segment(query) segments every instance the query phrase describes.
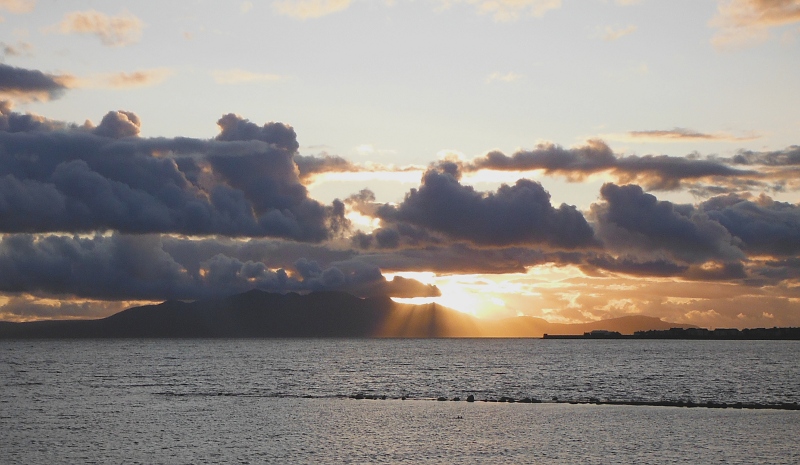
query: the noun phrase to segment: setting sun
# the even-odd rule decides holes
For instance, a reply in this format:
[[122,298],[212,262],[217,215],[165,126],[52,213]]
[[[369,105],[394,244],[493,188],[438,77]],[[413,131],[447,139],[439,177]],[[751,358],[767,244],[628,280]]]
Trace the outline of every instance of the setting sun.
[[500,295],[493,293],[498,291],[496,284],[478,275],[437,276],[433,273],[427,272],[404,272],[385,275],[389,277],[394,276],[401,276],[408,279],[415,279],[423,283],[437,286],[441,293],[440,297],[412,298],[393,298],[396,302],[414,304],[434,303],[478,317],[485,318],[490,318],[503,315],[499,312],[506,305]]

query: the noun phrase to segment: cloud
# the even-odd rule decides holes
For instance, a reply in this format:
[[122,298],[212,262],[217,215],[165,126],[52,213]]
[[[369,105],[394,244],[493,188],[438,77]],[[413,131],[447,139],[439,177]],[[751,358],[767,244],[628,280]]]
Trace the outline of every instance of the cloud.
[[496,21],[512,21],[518,19],[520,15],[526,13],[535,17],[541,17],[547,12],[561,7],[561,0],[442,0],[445,6],[457,3],[467,3],[475,6],[479,13],[492,15]]
[[494,151],[462,165],[465,171],[476,171],[485,169],[507,171],[519,171],[542,170],[549,175],[560,175],[577,182],[594,173],[608,172],[614,175],[622,182],[641,182],[649,189],[660,190],[671,190],[679,188],[683,181],[710,178],[716,179],[720,178],[757,177],[757,172],[736,169],[719,160],[686,158],[663,155],[655,155],[617,157],[606,143],[599,140],[589,140],[585,146],[567,149],[551,143],[540,144],[533,150],[522,150],[508,156],[498,151]]
[[0,99],[4,98],[23,102],[34,101],[45,101],[58,98],[75,82],[73,76],[47,74],[40,71],[14,67],[0,63]]
[[665,141],[677,141],[681,142],[690,141],[694,142],[701,141],[717,141],[721,140],[736,141],[745,141],[757,139],[759,136],[746,136],[738,137],[728,133],[716,133],[712,134],[699,132],[691,129],[681,128],[674,128],[670,130],[654,130],[632,131],[628,132],[628,137],[634,140],[653,140],[662,142]]
[[[156,68],[125,72],[99,74],[86,77],[78,77],[70,75],[55,75],[43,73],[37,70],[31,70],[0,64],[0,97],[11,98],[23,101],[37,100],[42,101],[58,98],[68,89],[77,88],[111,88],[120,89],[151,86],[159,84],[175,72],[169,68]],[[8,54],[13,47],[0,43],[0,47],[5,47],[4,51]],[[14,49],[12,53],[23,53],[31,48]]]
[[301,259],[294,263],[294,267],[302,277],[302,283],[308,290],[340,290],[360,296],[371,296],[386,295],[402,298],[425,297],[436,297],[442,294],[436,286],[423,284],[416,280],[396,276],[391,280],[387,280],[383,277],[380,269],[373,265],[358,261],[346,261],[333,264],[325,270],[317,262]]
[[[81,299],[126,300],[192,300],[230,295],[254,289],[276,292],[330,290],[340,290],[362,296],[430,297],[440,295],[438,288],[407,279],[386,280],[378,267],[363,262],[344,261],[325,266],[304,258],[297,259],[287,268],[271,268],[261,261],[244,260],[220,253],[197,260],[181,261],[180,257],[171,255],[163,237],[156,235],[97,235],[90,237],[13,234],[0,238],[0,292],[41,297],[68,296]],[[174,239],[170,241],[191,242],[187,239]]]
[[[535,17],[541,17],[548,11],[560,8],[562,0],[437,0],[441,5],[440,9],[446,9],[458,4],[465,4],[472,5],[481,14],[491,15],[497,21],[512,21],[518,19],[523,13]],[[308,19],[317,18],[342,11],[350,7],[352,0],[276,0],[272,4],[273,9],[280,14],[298,19]]]
[[255,73],[240,69],[233,69],[229,70],[215,70],[211,73],[214,80],[220,84],[237,84],[249,82],[260,82],[277,81],[285,78],[284,77],[276,74]]
[[[564,306],[566,292],[578,295],[575,310],[586,316],[664,308],[677,315],[706,310],[698,304],[665,304],[662,297],[641,297],[634,306],[623,303],[632,291],[613,292],[604,286],[622,282],[719,285],[773,295],[775,303],[792,293],[800,274],[800,206],[761,196],[728,193],[735,188],[743,191],[776,178],[789,179],[800,163],[798,147],[763,152],[741,151],[730,157],[617,156],[602,140],[567,149],[548,143],[507,156],[495,151],[470,161],[443,160],[425,170],[418,188],[410,190],[398,205],[379,203],[368,190],[326,205],[310,198],[305,183],[316,174],[372,170],[333,154],[300,155],[297,135],[291,125],[275,122],[257,124],[231,112],[218,119],[219,133],[212,139],[140,137],[142,122],[133,111],[109,111],[98,123],[73,124],[15,112],[6,101],[0,104],[0,289],[10,303],[0,310],[2,318],[101,315],[119,308],[101,302],[132,302],[213,297],[254,289],[285,291],[339,290],[360,295],[437,296],[440,289],[397,276],[389,281],[383,273],[422,271],[440,273],[513,273],[521,275],[540,265],[571,272],[584,281],[541,278],[531,290],[525,305]],[[693,206],[661,200],[636,185],[605,184],[586,217],[574,207],[553,205],[543,185],[525,178],[486,192],[467,185],[461,174],[480,170],[541,171],[575,180],[596,173],[643,181],[656,188],[702,188],[705,181],[712,197]],[[378,229],[352,232],[344,212],[357,212],[379,223]],[[559,292],[543,290],[549,285],[559,287]],[[784,315],[770,309],[777,321]]]
[[385,204],[378,208],[377,215],[385,224],[395,225],[394,230],[405,224],[412,230],[419,228],[422,233],[442,234],[451,239],[468,241],[481,246],[535,245],[556,248],[592,247],[595,240],[591,229],[582,215],[575,207],[564,204],[557,208],[551,205],[550,196],[539,183],[524,179],[518,180],[513,186],[503,185],[495,192],[483,193],[475,191],[473,187],[460,184],[458,167],[446,163],[424,173],[420,187],[407,193],[402,203],[396,206]]
[[141,122],[137,115],[131,112],[121,111],[114,111],[106,114],[102,119],[100,124],[92,130],[92,133],[104,137],[116,139],[127,137],[137,137],[140,131]]
[[8,321],[31,321],[47,319],[92,319],[105,317],[134,306],[152,303],[147,301],[107,301],[82,299],[78,300],[64,300],[52,298],[39,298],[26,294],[19,295],[5,296],[6,302],[0,306],[0,319]]
[[787,166],[796,166],[800,165],[800,146],[796,145],[792,145],[783,150],[762,152],[758,152],[743,150],[739,151],[736,155],[729,160],[730,163],[744,165],[761,165],[778,167]]
[[796,0],[720,0],[717,15],[708,23],[717,30],[711,41],[718,48],[725,48],[749,45],[767,40],[770,34],[769,29],[776,27],[800,22],[800,1]]
[[685,263],[705,263],[709,261],[734,262],[746,258],[740,247],[740,241],[732,236],[726,228],[703,211],[688,205],[681,205],[658,200],[655,196],[645,193],[639,185],[619,186],[611,182],[603,185],[600,192],[603,202],[591,205],[591,213],[598,236],[603,242],[606,249],[614,252],[633,255],[651,260],[665,258]]
[[0,9],[8,11],[15,14],[27,13],[31,12],[35,8],[36,0],[0,0]]
[[269,123],[259,126],[233,114],[224,115],[218,122],[221,131],[215,140],[144,138],[137,137],[141,123],[135,114],[123,111],[109,112],[96,128],[90,122],[82,127],[9,112],[3,113],[5,131],[0,131],[0,145],[5,155],[0,160],[0,232],[31,232],[115,230],[132,233],[169,232],[194,235],[217,234],[233,236],[282,237],[303,241],[320,241],[333,236],[347,228],[343,203],[336,201],[327,206],[311,199],[300,181],[294,159],[298,145],[292,127],[279,123]]
[[627,256],[615,257],[605,254],[594,256],[588,256],[586,259],[586,265],[608,271],[635,276],[645,276],[649,277],[658,276],[675,276],[680,275],[689,270],[689,266],[684,264],[679,264],[667,259],[661,259],[643,260],[633,256]]
[[629,25],[626,27],[618,27],[606,26],[602,34],[602,39],[606,41],[614,41],[620,38],[631,34],[637,30],[637,27],[634,25]]
[[77,129],[78,125],[72,125],[62,122],[48,119],[38,115],[17,113],[12,111],[13,106],[10,101],[0,101],[0,132],[13,133],[19,133],[41,131],[52,131],[68,129]]
[[295,155],[294,159],[299,171],[300,179],[305,181],[317,174],[335,172],[355,172],[362,171],[361,167],[337,155],[330,155],[325,153],[317,156],[307,155],[309,156],[299,155]]
[[159,84],[172,74],[172,70],[164,68],[151,69],[128,72],[122,72],[104,75],[99,77],[97,81],[106,86],[113,88],[127,88],[144,87]]
[[420,271],[444,274],[481,274],[524,273],[527,268],[538,265],[551,264],[558,266],[582,263],[585,255],[581,252],[544,251],[529,247],[480,248],[461,242],[436,246],[427,245],[415,248],[411,247],[388,251],[384,250],[363,251],[351,259],[355,261],[361,261],[375,265],[384,270],[401,271]]
[[89,34],[97,36],[104,45],[113,47],[127,46],[140,40],[143,23],[139,18],[126,11],[117,16],[110,16],[95,10],[87,10],[87,11],[67,13],[61,23],[56,26],[56,30],[64,34]]
[[504,74],[498,72],[494,72],[487,77],[486,82],[491,83],[495,81],[508,82],[512,82],[520,79],[524,76],[513,72],[509,72]]
[[718,160],[736,167],[746,167],[759,173],[758,182],[754,179],[742,179],[737,183],[730,186],[726,189],[719,189],[719,194],[751,191],[756,189],[778,193],[800,190],[800,146],[793,145],[781,150],[763,151],[740,150],[734,156],[727,158],[720,157]]
[[347,9],[351,5],[351,0],[279,0],[273,2],[272,6],[279,14],[299,19],[309,19],[324,16]]
[[775,175],[775,179],[770,179],[774,176],[762,173],[759,173],[759,177],[764,180],[743,178],[727,178],[720,180],[715,184],[709,184],[702,182],[686,182],[682,183],[682,187],[688,193],[697,198],[709,198],[715,196],[738,193],[747,194],[755,190],[781,192],[786,191],[786,181],[782,180],[781,177],[788,174],[783,172],[781,176]]
[[733,194],[711,198],[698,206],[708,217],[718,222],[741,241],[744,250],[751,254],[778,257],[791,257],[800,254],[800,205],[776,201],[763,194],[752,200]]
[[463,169],[467,171],[476,171],[486,169],[508,171],[525,171],[543,169],[547,174],[592,173],[607,170],[615,166],[617,159],[611,149],[603,142],[599,140],[589,140],[587,145],[579,148],[566,149],[551,143],[544,143],[537,145],[535,149],[530,151],[522,150],[515,153],[510,157],[498,151],[492,151],[483,156],[479,157],[464,165]]
[[31,56],[34,46],[28,42],[19,41],[15,44],[11,44],[4,42],[0,42],[0,52],[5,56]]
[[690,266],[689,270],[685,274],[685,278],[690,280],[705,281],[725,281],[742,280],[746,278],[747,274],[743,263],[739,262],[717,263],[711,263]]
[[260,126],[232,113],[221,116],[217,123],[221,130],[219,135],[217,135],[216,140],[221,141],[240,141],[257,140],[269,143],[292,152],[296,152],[299,147],[294,129],[291,126],[281,123],[270,122]]
[[299,257],[320,263],[323,267],[327,267],[336,262],[346,262],[354,258],[356,254],[354,250],[340,247],[327,243],[307,243],[281,239],[265,238],[250,238],[246,240],[218,236],[194,237],[190,240],[180,236],[170,235],[162,235],[160,239],[163,249],[177,261],[187,268],[198,268],[200,263],[220,254],[245,262],[251,261],[264,263],[268,268],[292,268]]
[[[776,201],[763,194],[755,198],[732,194],[713,197],[697,205],[682,205],[656,199],[636,185],[618,186],[614,184],[605,184],[600,192],[604,202],[591,205],[591,214],[597,234],[604,243],[606,251],[626,255],[626,262],[637,262],[665,258],[675,262],[695,265],[682,274],[688,279],[726,279],[730,277],[743,278],[744,271],[739,262],[743,260],[753,261],[765,256],[777,260],[793,257],[800,253],[800,205]],[[620,261],[589,259],[590,264],[613,271]]]

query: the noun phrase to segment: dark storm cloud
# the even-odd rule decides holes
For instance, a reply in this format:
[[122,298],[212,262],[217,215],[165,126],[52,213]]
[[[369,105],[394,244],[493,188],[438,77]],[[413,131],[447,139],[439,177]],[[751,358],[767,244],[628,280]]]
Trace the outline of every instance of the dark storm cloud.
[[800,257],[795,256],[779,260],[767,260],[753,267],[752,268],[752,273],[757,276],[766,280],[772,285],[788,280],[796,280],[800,279]]
[[446,244],[448,241],[430,232],[423,227],[419,227],[406,223],[398,223],[388,227],[377,228],[368,234],[358,231],[351,238],[353,245],[361,249],[368,249],[372,248],[383,249],[396,249],[408,247],[433,246]]
[[354,257],[353,261],[361,261],[375,265],[385,270],[426,271],[446,274],[467,273],[524,273],[528,267],[546,264],[564,265],[571,264],[580,264],[584,259],[584,254],[579,252],[545,252],[535,249],[519,247],[499,248],[476,248],[464,243],[459,243],[446,246],[398,249],[390,252],[378,251],[364,252]]
[[67,84],[73,79],[68,76],[60,76],[48,74],[39,71],[15,67],[0,63],[0,97],[19,99],[25,101],[34,100],[45,101],[60,97],[68,88]]
[[783,150],[762,152],[746,151],[741,151],[729,159],[730,163],[741,165],[755,165],[778,166],[796,166],[800,165],[800,146],[792,145]]
[[292,268],[299,257],[304,257],[308,260],[314,261],[328,267],[332,262],[346,262],[357,254],[352,250],[346,250],[334,249],[325,245],[296,242],[288,240],[255,238],[246,240],[221,237],[187,240],[181,237],[167,236],[161,236],[161,242],[164,250],[184,267],[194,269],[199,268],[201,262],[217,255],[223,255],[243,261],[261,262],[270,268]]
[[603,142],[599,140],[590,140],[586,146],[577,148],[569,149],[553,144],[541,144],[531,151],[518,151],[510,157],[498,151],[494,151],[473,160],[465,169],[470,171],[484,169],[511,171],[518,171],[542,169],[548,174],[574,175],[580,177],[584,175],[607,170],[614,167],[617,159],[612,150]]
[[751,286],[775,285],[783,281],[798,279],[799,274],[792,259],[800,252],[800,205],[776,201],[765,195],[757,197],[729,194],[717,196],[693,206],[661,201],[634,185],[620,186],[606,183],[600,191],[604,202],[592,205],[592,215],[598,236],[603,240],[606,251],[620,256],[586,254],[583,267],[643,276],[673,276],[688,280],[736,280]]
[[[599,271],[644,278],[649,277],[671,277],[680,279],[684,281],[737,281],[757,286],[765,285],[766,281],[756,274],[749,274],[743,262],[722,262],[708,261],[701,263],[688,265],[665,259],[658,259],[650,260],[632,255],[616,257],[608,255],[597,255],[587,254],[580,267],[584,273],[590,276],[603,276]],[[773,279],[773,284],[778,281]]]
[[0,132],[15,133],[21,132],[48,131],[71,129],[78,129],[77,125],[51,120],[41,116],[29,114],[21,114],[12,111],[13,105],[11,101],[5,100],[0,100]]
[[678,276],[689,270],[689,266],[675,263],[671,261],[662,259],[658,260],[642,261],[632,256],[614,257],[607,255],[586,256],[584,268],[588,266],[616,273],[638,276]]
[[733,194],[711,198],[698,206],[708,217],[718,222],[742,242],[744,250],[750,254],[783,257],[797,255],[800,251],[800,205],[776,201],[764,195],[754,199],[749,199]]
[[343,203],[336,201],[328,207],[310,198],[306,188],[301,184],[293,159],[297,145],[292,127],[279,123],[268,123],[261,127],[233,115],[225,115],[218,121],[222,132],[216,140],[145,138],[136,137],[141,123],[135,114],[123,111],[109,112],[97,127],[56,124],[41,118],[4,111],[0,134],[0,232],[27,232],[115,230],[132,233],[169,232],[194,235],[217,234],[232,236],[272,236],[304,241],[322,241],[347,227]]
[[550,196],[539,183],[524,179],[519,180],[512,186],[503,184],[496,192],[482,193],[459,182],[457,169],[449,165],[426,171],[423,176],[421,186],[407,193],[402,203],[396,206],[388,204],[378,207],[377,216],[389,227],[405,224],[436,234],[442,234],[451,239],[468,241],[483,246],[538,245],[547,247],[568,249],[595,246],[593,231],[576,207],[563,204],[557,209],[550,204]]
[[298,154],[293,158],[298,168],[301,180],[306,180],[317,174],[332,172],[357,172],[362,170],[356,165],[337,155],[322,154],[317,156],[310,155],[306,156]]
[[237,141],[258,140],[272,144],[294,153],[299,147],[294,129],[290,126],[280,123],[272,122],[259,126],[233,113],[229,113],[220,118],[217,123],[221,130],[220,134],[216,137],[216,140],[225,141]]
[[474,171],[485,169],[509,171],[543,170],[547,175],[559,175],[574,181],[578,181],[593,173],[608,172],[617,177],[620,182],[638,182],[653,190],[673,190],[679,188],[683,181],[707,178],[725,178],[745,176],[758,176],[758,172],[735,169],[719,160],[655,155],[617,157],[605,143],[599,140],[590,140],[586,146],[568,149],[552,144],[542,144],[530,151],[519,151],[510,156],[497,151],[491,152],[464,165],[463,170]]
[[423,284],[418,281],[396,276],[391,281],[384,278],[379,267],[371,264],[356,260],[351,260],[333,263],[330,268],[324,269],[315,262],[304,259],[300,259],[295,263],[295,267],[303,278],[303,283],[311,290],[337,289],[361,296],[389,295],[395,297],[407,298],[416,297],[434,297],[442,295],[436,286]]
[[674,204],[667,201],[659,201],[655,196],[645,193],[640,186],[634,185],[619,186],[609,182],[601,188],[601,196],[605,202],[591,205],[598,235],[609,250],[634,254],[643,257],[665,254],[668,258],[688,263],[703,263],[709,260],[734,261],[746,258],[739,247],[740,241],[732,236],[725,227],[705,213],[689,205]]
[[171,255],[162,238],[156,235],[129,235],[95,236],[88,238],[64,236],[39,236],[27,234],[5,235],[0,242],[0,293],[22,293],[40,296],[72,296],[80,298],[115,300],[139,300],[196,299],[229,295],[253,289],[280,292],[292,291],[341,290],[362,296],[387,295],[408,297],[439,295],[436,286],[427,286],[413,280],[396,279],[386,280],[377,266],[359,261],[346,260],[325,266],[301,257],[290,267],[273,269],[260,261],[244,260],[219,253],[210,257],[180,262],[181,257]]
[[[683,183],[682,187],[689,193],[698,198],[709,198],[714,196],[750,192],[756,190],[761,190],[777,192],[782,192],[786,190],[786,182],[779,180],[768,182],[746,178],[738,179],[727,178],[724,184]],[[766,178],[766,174],[762,177]]]
[[685,279],[704,281],[723,281],[742,280],[746,278],[747,274],[743,263],[739,262],[728,262],[730,263],[712,264],[711,266],[705,265],[695,265],[691,266],[684,275]]

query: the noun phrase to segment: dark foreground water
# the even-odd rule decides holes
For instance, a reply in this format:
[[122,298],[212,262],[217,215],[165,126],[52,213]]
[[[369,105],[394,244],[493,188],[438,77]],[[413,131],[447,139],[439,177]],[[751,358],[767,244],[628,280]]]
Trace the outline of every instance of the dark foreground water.
[[[0,341],[0,464],[99,463],[542,463],[739,463],[800,464],[800,411],[556,404],[551,399],[571,400],[724,402],[767,405],[800,402],[800,343],[789,341],[475,340],[120,340],[112,341]],[[440,396],[466,398],[470,393],[478,399],[531,398],[546,401],[538,404],[429,401]],[[356,395],[386,396],[388,400],[352,400]]]

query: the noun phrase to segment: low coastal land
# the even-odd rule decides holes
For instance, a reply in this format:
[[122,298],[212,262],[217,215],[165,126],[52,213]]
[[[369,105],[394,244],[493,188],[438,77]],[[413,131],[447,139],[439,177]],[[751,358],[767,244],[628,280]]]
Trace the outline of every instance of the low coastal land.
[[579,324],[552,323],[540,318],[525,316],[493,320],[482,319],[436,304],[414,305],[396,303],[388,297],[360,298],[341,292],[315,292],[307,294],[280,294],[255,290],[223,298],[191,302],[169,301],[159,304],[131,308],[105,318],[92,320],[58,320],[23,322],[0,322],[0,339],[64,338],[69,339],[92,338],[268,338],[272,337],[339,338],[468,338],[479,337],[612,339],[617,338],[663,339],[800,339],[800,328],[720,329],[710,330],[663,321],[657,318],[637,315]]
[[637,331],[632,334],[623,334],[617,331],[601,330],[596,330],[578,335],[548,334],[543,335],[543,339],[679,339],[702,340],[800,340],[800,327],[746,328],[741,330],[734,328],[720,328],[711,330],[703,328],[680,328],[676,327],[665,330],[649,330]]

